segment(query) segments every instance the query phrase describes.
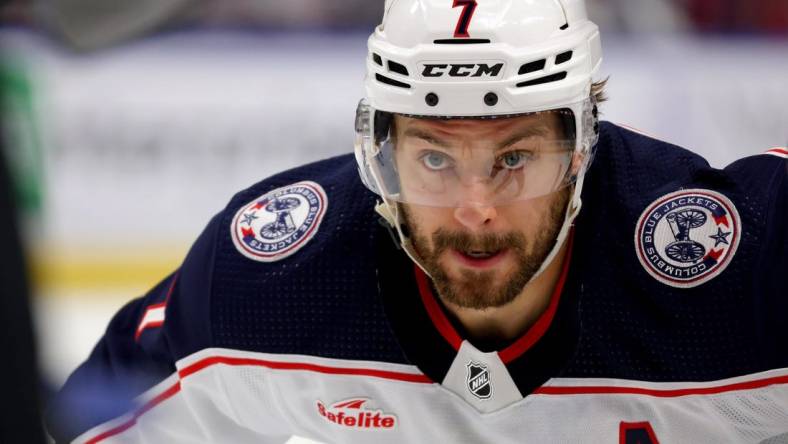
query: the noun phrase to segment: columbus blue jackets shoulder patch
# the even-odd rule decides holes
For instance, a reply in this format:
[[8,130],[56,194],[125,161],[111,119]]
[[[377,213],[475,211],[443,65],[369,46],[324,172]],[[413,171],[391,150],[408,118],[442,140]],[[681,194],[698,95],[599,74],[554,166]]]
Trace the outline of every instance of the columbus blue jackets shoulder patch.
[[690,288],[703,284],[718,275],[726,268],[736,251],[741,235],[741,224],[738,212],[729,199],[717,192],[701,189],[687,189],[668,194],[651,203],[641,215],[636,225],[635,242],[639,260],[648,273],[659,281],[667,285],[680,288]]
[[231,233],[233,242],[239,252],[252,260],[263,262],[274,262],[292,255],[305,245],[317,232],[327,208],[327,200],[326,193],[320,185],[311,181],[304,181],[273,190],[253,200],[239,209],[232,220]]

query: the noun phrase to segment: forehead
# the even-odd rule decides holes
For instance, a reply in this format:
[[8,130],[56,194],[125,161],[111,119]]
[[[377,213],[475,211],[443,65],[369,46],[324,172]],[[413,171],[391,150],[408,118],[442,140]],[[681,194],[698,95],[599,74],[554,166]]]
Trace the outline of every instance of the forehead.
[[406,117],[398,115],[394,115],[394,125],[399,136],[409,129],[416,129],[446,138],[476,138],[489,140],[502,139],[513,134],[527,130],[540,130],[535,132],[542,133],[549,138],[558,138],[563,132],[561,128],[561,120],[558,112],[546,112],[534,114],[494,119],[438,119]]

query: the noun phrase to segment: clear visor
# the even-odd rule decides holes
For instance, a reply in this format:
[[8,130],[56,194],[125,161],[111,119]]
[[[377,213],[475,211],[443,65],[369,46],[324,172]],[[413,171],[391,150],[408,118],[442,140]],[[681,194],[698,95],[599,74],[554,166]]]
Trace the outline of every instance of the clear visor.
[[525,115],[492,119],[452,119],[418,118],[382,113],[376,114],[366,146],[365,160],[377,192],[390,200],[410,204],[437,207],[499,206],[545,196],[573,183],[583,160],[576,143],[577,125],[574,112],[569,108]]

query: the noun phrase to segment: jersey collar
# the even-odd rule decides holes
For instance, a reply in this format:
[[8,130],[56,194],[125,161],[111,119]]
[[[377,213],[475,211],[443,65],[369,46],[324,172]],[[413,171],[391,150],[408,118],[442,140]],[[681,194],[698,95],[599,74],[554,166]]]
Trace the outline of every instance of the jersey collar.
[[[574,229],[568,237],[568,246],[564,263],[558,280],[550,299],[549,306],[527,331],[511,344],[498,352],[500,359],[506,364],[517,358],[530,349],[538,341],[542,338],[554,319],[568,274],[571,257]],[[414,265],[415,275],[422,303],[436,329],[455,351],[459,351],[462,344],[463,339],[452,324],[434,294],[429,279],[421,268]]]
[[[464,340],[461,332],[452,324],[438,300],[434,295],[429,278],[418,270],[414,271],[414,264],[407,256],[388,236],[382,233],[378,239],[379,257],[378,272],[380,294],[384,305],[388,322],[407,360],[418,368],[433,381],[443,381],[453,363]],[[568,259],[565,263],[548,307],[530,329],[509,345],[497,351],[498,357],[504,364],[521,393],[526,396],[551,377],[558,375],[574,353],[578,339],[577,308],[579,285],[575,278],[576,272]],[[573,248],[571,243],[566,254],[572,256]],[[573,233],[568,241],[574,243]]]

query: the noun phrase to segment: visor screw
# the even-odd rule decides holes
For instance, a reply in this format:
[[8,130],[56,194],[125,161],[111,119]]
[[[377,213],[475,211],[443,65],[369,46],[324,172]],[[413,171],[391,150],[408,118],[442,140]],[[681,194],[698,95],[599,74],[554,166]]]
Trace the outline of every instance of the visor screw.
[[498,102],[498,95],[492,92],[488,92],[484,97],[484,103],[489,106],[495,106]]
[[431,92],[426,95],[425,100],[426,104],[429,106],[433,107],[437,105],[439,101],[439,100],[438,96],[434,93]]

